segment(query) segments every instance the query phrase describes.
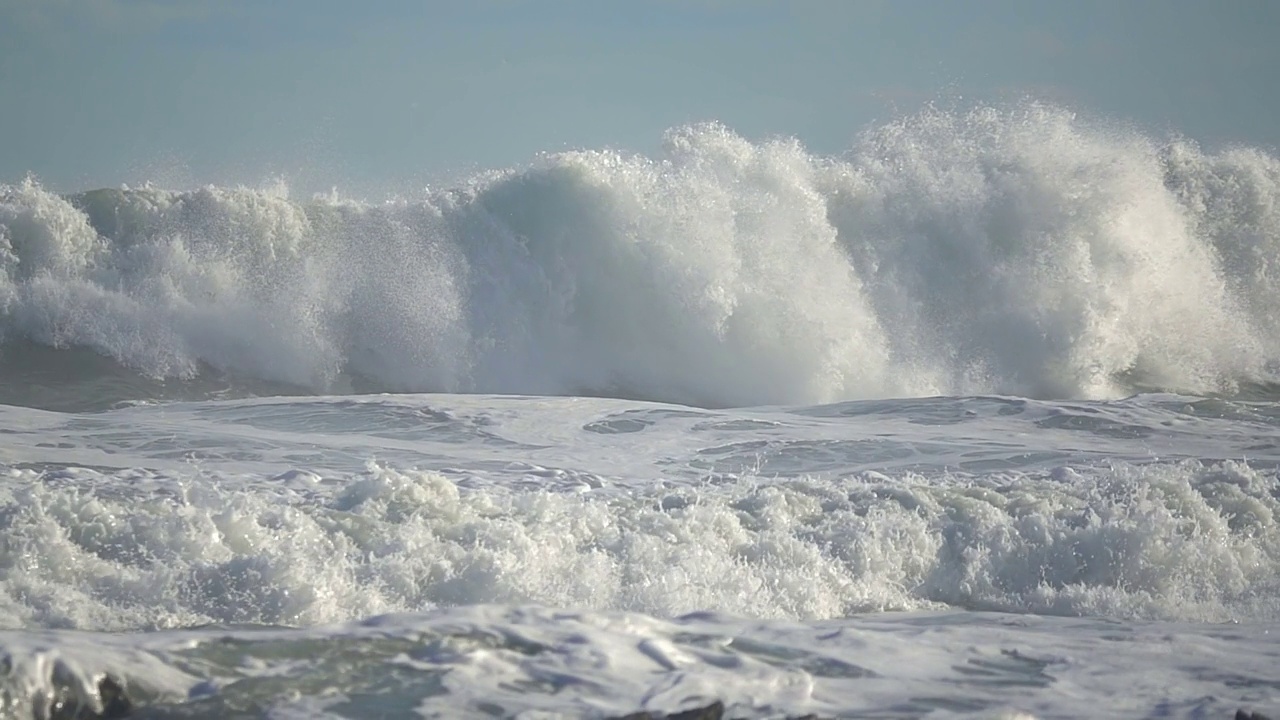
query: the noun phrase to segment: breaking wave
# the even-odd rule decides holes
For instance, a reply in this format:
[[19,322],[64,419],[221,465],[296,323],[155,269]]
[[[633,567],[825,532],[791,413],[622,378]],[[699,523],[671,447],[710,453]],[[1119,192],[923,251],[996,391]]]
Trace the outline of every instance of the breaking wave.
[[32,348],[87,348],[144,377],[182,382],[216,373],[324,393],[375,390],[607,395],[704,405],[807,404],[869,397],[996,393],[1041,397],[1107,398],[1146,388],[1225,394],[1267,378],[1280,350],[1280,158],[1250,147],[1208,153],[1186,139],[1158,139],[1129,128],[1086,121],[1060,106],[1030,104],[956,112],[933,110],[865,131],[843,157],[816,157],[790,138],[751,142],[716,124],[673,129],[655,158],[603,150],[549,155],[526,167],[479,175],[460,185],[375,204],[330,196],[298,201],[281,188],[105,189],[60,197],[31,180],[0,188],[0,350],[30,354]]

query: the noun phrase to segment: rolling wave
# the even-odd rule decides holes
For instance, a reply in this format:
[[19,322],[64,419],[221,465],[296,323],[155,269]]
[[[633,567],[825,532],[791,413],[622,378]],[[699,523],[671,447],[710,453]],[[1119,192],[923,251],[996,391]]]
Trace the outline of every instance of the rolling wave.
[[996,393],[1049,398],[1109,398],[1144,388],[1227,394],[1268,383],[1280,354],[1280,158],[1250,147],[1208,153],[1189,141],[1086,121],[1060,106],[1029,104],[957,112],[934,110],[866,130],[842,157],[815,157],[792,139],[751,142],[716,124],[673,129],[655,158],[603,150],[547,155],[528,167],[482,174],[454,187],[374,204],[329,196],[297,201],[284,190],[210,186],[186,191],[123,187],[59,196],[32,180],[0,187],[0,353],[35,348],[87,348],[142,377],[182,384],[219,374],[253,383],[328,393],[376,390],[603,395],[711,406],[824,403],[859,398]]

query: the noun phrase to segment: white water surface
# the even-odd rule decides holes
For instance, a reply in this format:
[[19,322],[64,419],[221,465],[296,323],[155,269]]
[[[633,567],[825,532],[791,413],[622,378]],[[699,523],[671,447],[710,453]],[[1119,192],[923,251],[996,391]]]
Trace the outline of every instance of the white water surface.
[[454,717],[601,718],[725,702],[732,717],[1224,718],[1241,709],[1280,714],[1276,634],[1280,621],[1280,159],[1264,148],[1203,149],[1042,103],[928,112],[866,129],[840,157],[818,157],[788,138],[753,142],[715,124],[673,129],[655,156],[581,150],[380,201],[291,197],[286,187],[111,188],[59,195],[33,180],[0,186],[0,717],[45,720],[119,711],[122,693],[136,718]]
[[854,402],[830,406],[712,410],[610,399],[403,395],[174,403],[77,414],[4,407],[3,613],[17,713],[68,678],[123,677],[160,717],[295,712],[361,718],[381,707],[413,708],[438,717],[547,711],[570,717],[603,717],[644,708],[671,711],[719,698],[747,718],[815,712],[840,717],[990,716],[1011,708],[1047,717],[1211,716],[1227,706],[1276,701],[1273,629],[1280,615],[1280,509],[1274,404],[1167,396],[1069,403],[986,397]]

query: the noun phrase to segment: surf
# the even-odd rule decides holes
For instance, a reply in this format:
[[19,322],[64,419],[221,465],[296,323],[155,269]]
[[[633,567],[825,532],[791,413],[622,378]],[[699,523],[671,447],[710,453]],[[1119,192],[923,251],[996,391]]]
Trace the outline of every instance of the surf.
[[295,199],[280,187],[119,188],[60,195],[31,180],[0,187],[0,354],[22,345],[87,349],[141,377],[183,384],[215,373],[315,393],[362,391],[599,395],[713,407],[992,393],[1042,398],[1115,398],[1145,389],[1228,395],[1273,383],[1280,352],[1280,289],[1269,271],[1280,244],[1280,160],[1263,149],[1239,147],[1210,152],[1183,138],[1159,138],[1125,125],[1082,118],[1068,108],[1038,103],[964,110],[931,110],[866,129],[840,157],[816,156],[789,137],[751,141],[716,123],[673,128],[653,156],[602,149],[549,154],[526,166],[478,174],[455,185],[373,203],[328,195]]

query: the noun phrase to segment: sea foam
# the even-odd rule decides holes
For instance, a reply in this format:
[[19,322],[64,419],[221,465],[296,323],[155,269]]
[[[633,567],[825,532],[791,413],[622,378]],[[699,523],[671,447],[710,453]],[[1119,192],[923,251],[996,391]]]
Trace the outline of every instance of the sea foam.
[[673,129],[655,157],[604,150],[561,153],[515,168],[379,204],[329,196],[295,201],[282,191],[210,186],[186,191],[121,188],[58,196],[33,181],[0,187],[0,323],[4,343],[90,348],[146,376],[176,379],[217,372],[324,392],[366,390],[605,395],[718,406],[995,392],[1037,397],[1107,398],[1153,387],[1199,393],[1235,391],[1242,382],[1266,381],[1280,353],[1280,287],[1270,271],[1280,243],[1280,159],[1257,149],[1237,148],[1209,154],[1185,139],[1157,139],[1131,129],[1083,120],[1059,106],[1026,104],[961,112],[932,110],[869,129],[840,157],[816,157],[790,138],[751,142],[716,124]]
[[438,473],[377,467],[357,476],[305,473],[247,482],[211,474],[183,477],[144,471],[10,471],[1,555],[5,625],[111,630],[180,627],[213,622],[312,625],[380,614],[496,602],[639,612],[664,617],[708,609],[743,617],[818,620],[876,611],[952,608],[1060,615],[1203,621],[1274,621],[1280,546],[1274,476],[1231,463],[1208,467],[1187,463],[1047,477],[1014,473],[977,477],[867,476],[842,480],[771,481],[743,478],[717,485],[566,492],[461,487]]

